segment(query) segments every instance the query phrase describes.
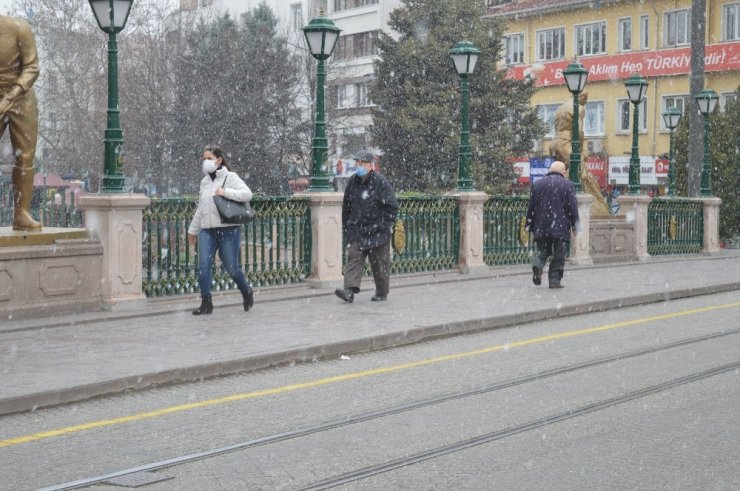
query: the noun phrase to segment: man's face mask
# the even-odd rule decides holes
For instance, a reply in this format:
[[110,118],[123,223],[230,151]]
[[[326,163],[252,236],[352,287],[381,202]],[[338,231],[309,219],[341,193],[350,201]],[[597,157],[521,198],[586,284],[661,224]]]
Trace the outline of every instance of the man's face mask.
[[361,165],[360,165],[357,170],[356,173],[359,177],[365,177],[369,172],[369,171],[365,166]]

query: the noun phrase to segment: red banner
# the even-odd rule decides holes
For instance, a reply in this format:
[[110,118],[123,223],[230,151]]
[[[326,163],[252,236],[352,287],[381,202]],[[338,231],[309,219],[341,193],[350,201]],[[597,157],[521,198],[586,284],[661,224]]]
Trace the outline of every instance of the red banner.
[[609,167],[608,169],[608,158],[593,155],[589,155],[584,164],[589,171],[591,175],[593,175],[602,189],[606,188],[607,184]]
[[[677,48],[610,55],[584,57],[579,60],[589,71],[589,81],[596,81],[625,79],[637,72],[644,77],[669,76],[690,73],[690,64],[691,58],[690,47]],[[705,71],[710,72],[740,70],[740,41],[705,46]],[[570,62],[562,60],[554,62],[535,65],[535,73],[541,68],[541,73],[536,74],[535,86],[563,85],[565,81],[562,72]],[[519,81],[532,76],[532,66],[513,66],[508,72],[508,77]]]

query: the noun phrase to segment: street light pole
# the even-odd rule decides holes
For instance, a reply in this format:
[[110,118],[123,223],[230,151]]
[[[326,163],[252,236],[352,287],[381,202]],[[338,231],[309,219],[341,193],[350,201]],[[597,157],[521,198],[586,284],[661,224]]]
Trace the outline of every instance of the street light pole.
[[625,83],[626,88],[630,102],[633,104],[633,131],[632,148],[629,171],[629,194],[634,195],[639,194],[640,188],[640,164],[638,140],[639,116],[639,104],[643,101],[647,88],[648,82],[637,73],[631,76]]
[[328,152],[328,144],[326,136],[325,101],[326,68],[325,62],[331,55],[341,30],[337,28],[333,21],[325,17],[321,11],[319,17],[312,19],[310,23],[302,29],[312,56],[318,60],[316,96],[316,112],[314,130],[314,135],[312,143],[312,171],[308,191],[311,192],[332,190],[328,177],[324,169],[326,165]]
[[675,165],[674,142],[674,132],[680,121],[682,112],[675,107],[670,107],[662,115],[666,126],[670,132],[669,157],[669,163],[668,178],[669,182],[668,191],[668,196],[675,196]]
[[123,132],[120,126],[120,114],[118,92],[118,62],[117,55],[118,51],[116,34],[125,27],[133,0],[89,0],[92,9],[100,29],[108,34],[108,94],[107,125],[104,135],[104,173],[100,190],[105,193],[119,193],[124,191],[124,178],[122,168],[122,160]]
[[579,97],[581,92],[584,90],[588,75],[588,72],[581,63],[576,62],[569,64],[563,73],[569,91],[573,94],[573,116],[572,129],[571,152],[569,163],[569,178],[574,184],[577,192],[581,192],[580,169],[581,157],[580,134]]
[[704,118],[704,150],[701,180],[700,196],[712,196],[711,185],[711,157],[709,143],[709,118],[716,106],[719,97],[713,90],[704,88],[695,98],[699,106],[701,112]]
[[469,77],[474,71],[480,52],[471,42],[466,41],[462,41],[457,43],[455,47],[449,51],[461,81],[461,131],[458,155],[458,172],[457,191],[475,191],[470,171],[471,148],[470,143],[469,116]]

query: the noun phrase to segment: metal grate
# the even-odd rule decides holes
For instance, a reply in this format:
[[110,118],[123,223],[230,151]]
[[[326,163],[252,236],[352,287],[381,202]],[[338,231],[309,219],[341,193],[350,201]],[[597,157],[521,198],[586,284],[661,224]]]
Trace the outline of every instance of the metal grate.
[[168,476],[151,472],[135,472],[137,473],[128,474],[120,476],[103,481],[104,483],[116,486],[131,488],[134,488],[143,486],[172,479],[175,476]]

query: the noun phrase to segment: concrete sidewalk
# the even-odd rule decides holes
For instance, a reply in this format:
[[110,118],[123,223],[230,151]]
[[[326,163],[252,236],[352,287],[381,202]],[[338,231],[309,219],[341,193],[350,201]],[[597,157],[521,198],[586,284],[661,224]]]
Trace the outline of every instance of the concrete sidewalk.
[[723,250],[720,255],[653,258],[649,262],[602,265],[587,267],[567,266],[562,291],[532,285],[530,267],[523,265],[491,268],[489,274],[473,276],[447,272],[393,278],[388,302],[370,302],[373,290],[371,282],[349,305],[335,297],[332,290],[313,290],[303,285],[257,289],[254,310],[244,313],[239,293],[214,296],[215,309],[211,316],[194,317],[189,311],[199,303],[195,297],[151,301],[145,310],[130,312],[103,312],[20,321],[0,320],[0,415],[157,385],[254,370],[280,364],[390,347],[453,334],[506,326],[544,319],[724,291],[740,290],[740,250]]

